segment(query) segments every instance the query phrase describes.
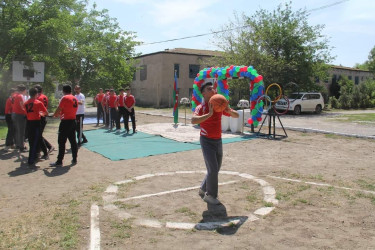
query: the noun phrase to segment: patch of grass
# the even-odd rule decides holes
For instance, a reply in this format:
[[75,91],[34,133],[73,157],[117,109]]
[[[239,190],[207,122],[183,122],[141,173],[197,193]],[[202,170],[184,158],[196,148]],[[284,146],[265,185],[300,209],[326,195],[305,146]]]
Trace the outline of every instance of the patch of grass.
[[174,211],[177,213],[181,213],[186,214],[190,216],[195,216],[196,214],[196,213],[190,210],[190,209],[186,207],[181,207],[183,208],[180,208]]
[[351,137],[338,135],[332,134],[325,134],[325,137],[331,139],[355,139],[355,137]]
[[78,231],[79,227],[78,218],[78,207],[81,202],[74,200],[70,200],[64,205],[67,205],[67,209],[61,210],[54,214],[54,219],[56,219],[59,229],[62,238],[60,242],[60,247],[66,249],[70,249],[75,248],[78,242]]
[[5,121],[0,121],[0,139],[5,139],[6,137],[7,132],[8,130],[7,125]]
[[269,202],[265,202],[263,203],[265,207],[272,207],[275,205],[273,203]]
[[363,189],[365,189],[371,191],[375,191],[375,183],[370,183],[367,181],[362,179],[358,179],[360,180],[354,181]]
[[115,205],[120,208],[123,209],[131,209],[135,208],[140,207],[140,204],[127,204],[119,201],[115,201],[117,202],[114,202],[114,206]]
[[362,192],[357,192],[356,195],[356,197],[361,198],[369,199],[374,206],[375,204],[375,195],[371,194],[367,194]]
[[246,200],[249,202],[255,202],[257,198],[256,195],[252,194],[246,196]]
[[115,229],[115,231],[113,235],[114,237],[122,239],[130,238],[131,236],[131,231],[132,227],[131,225],[131,221],[127,219],[123,219],[122,221],[112,221],[111,226],[112,229]]
[[308,205],[312,205],[312,203],[305,199],[301,198],[297,199],[293,202],[293,206],[294,205],[300,204],[299,203]]
[[309,175],[308,178],[311,179],[315,180],[324,181],[323,176],[324,175],[318,174],[316,175]]
[[[291,199],[291,197],[296,195],[296,194],[304,191],[311,188],[311,185],[298,185],[287,189],[288,191],[284,193],[285,192],[277,192],[276,195],[276,199],[278,200],[282,200],[287,201]],[[291,183],[292,186],[295,183]]]
[[375,114],[373,113],[363,113],[361,114],[350,114],[342,115],[337,118],[336,118],[332,120],[343,122],[364,122],[375,123]]

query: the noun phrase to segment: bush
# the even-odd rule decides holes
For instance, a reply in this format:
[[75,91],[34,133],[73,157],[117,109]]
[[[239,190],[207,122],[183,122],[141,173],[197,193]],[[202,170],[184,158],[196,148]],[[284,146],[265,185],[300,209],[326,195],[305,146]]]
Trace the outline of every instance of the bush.
[[340,108],[340,104],[338,100],[335,96],[331,96],[330,98],[329,96],[329,103],[331,107],[332,108],[336,108],[336,109]]

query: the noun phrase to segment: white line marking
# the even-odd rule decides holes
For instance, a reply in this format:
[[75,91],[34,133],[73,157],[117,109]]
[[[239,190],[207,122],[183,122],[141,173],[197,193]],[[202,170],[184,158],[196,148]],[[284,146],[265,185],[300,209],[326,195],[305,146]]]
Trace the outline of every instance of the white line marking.
[[100,237],[99,218],[99,209],[98,205],[94,204],[91,207],[91,220],[90,239],[90,250],[100,250]]
[[286,178],[282,177],[273,176],[267,175],[267,176],[271,178],[278,179],[282,180],[295,182],[309,184],[313,185],[320,186],[335,187],[333,188],[348,190],[362,192],[366,193],[375,194],[375,191],[372,191],[357,189],[345,187],[336,186],[324,183],[307,182],[299,180]]
[[[191,187],[179,189],[167,191],[159,192],[160,193],[149,194],[137,196],[122,199],[118,199],[115,201],[126,201],[136,199],[149,198],[147,197],[159,196],[172,193],[188,191],[200,188],[200,186],[193,186],[195,187]],[[220,183],[218,184],[219,186],[231,184],[239,182],[240,181],[230,181],[228,182]]]

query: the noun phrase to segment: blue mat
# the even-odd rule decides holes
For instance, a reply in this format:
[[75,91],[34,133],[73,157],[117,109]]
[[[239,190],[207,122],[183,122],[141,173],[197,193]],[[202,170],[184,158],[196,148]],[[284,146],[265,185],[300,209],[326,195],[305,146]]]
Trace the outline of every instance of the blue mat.
[[[157,135],[153,135],[141,132],[138,132],[134,134],[127,134],[122,131],[120,132],[109,131],[104,129],[93,130],[85,131],[85,135],[88,140],[88,143],[84,144],[84,147],[94,152],[98,153],[111,160],[115,161],[129,159],[140,158],[148,156],[164,154],[190,150],[200,149],[201,147],[199,142],[188,143],[180,142],[162,137]],[[223,139],[223,143],[229,143],[247,140],[256,138],[252,136],[240,137]]]

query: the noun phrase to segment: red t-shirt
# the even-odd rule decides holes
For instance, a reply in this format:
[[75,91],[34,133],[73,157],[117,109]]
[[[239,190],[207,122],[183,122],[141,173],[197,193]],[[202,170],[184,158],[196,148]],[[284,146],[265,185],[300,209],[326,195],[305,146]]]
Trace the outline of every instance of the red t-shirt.
[[105,107],[106,105],[107,107],[108,101],[109,94],[106,94],[103,96],[102,103]]
[[119,107],[124,107],[124,95],[122,95],[120,94],[117,98],[117,102]]
[[[221,118],[223,114],[227,116],[231,116],[228,113],[223,111],[224,112],[213,112],[213,115],[209,118],[200,124],[200,135],[212,139],[220,139],[222,134],[221,127]],[[204,115],[209,113],[209,107],[207,102],[203,105],[201,104],[196,107],[194,114],[200,116]]]
[[38,100],[42,102],[47,109],[48,107],[48,97],[46,95],[42,94],[40,94],[37,99]]
[[60,101],[59,108],[61,109],[60,116],[61,120],[75,120],[76,118],[76,114],[78,107],[78,101],[76,97],[70,94],[63,96]]
[[13,98],[12,96],[10,97],[6,100],[5,110],[5,114],[11,114],[12,112],[12,106]]
[[17,114],[26,115],[26,110],[25,112],[24,106],[23,95],[19,93],[15,93],[17,94],[14,94],[13,99],[12,112]]
[[40,112],[47,112],[47,110],[43,103],[40,101],[34,98],[27,100],[24,105],[26,110],[27,121],[28,120],[40,120],[41,118]]
[[116,107],[116,103],[117,97],[116,95],[110,95],[108,98],[108,105],[110,108],[114,108]]
[[133,106],[134,103],[135,105],[135,99],[133,95],[126,95],[125,98],[125,106],[129,108]]
[[99,94],[101,93],[97,94],[95,98],[99,104],[100,103],[102,102],[104,97],[104,93]]

